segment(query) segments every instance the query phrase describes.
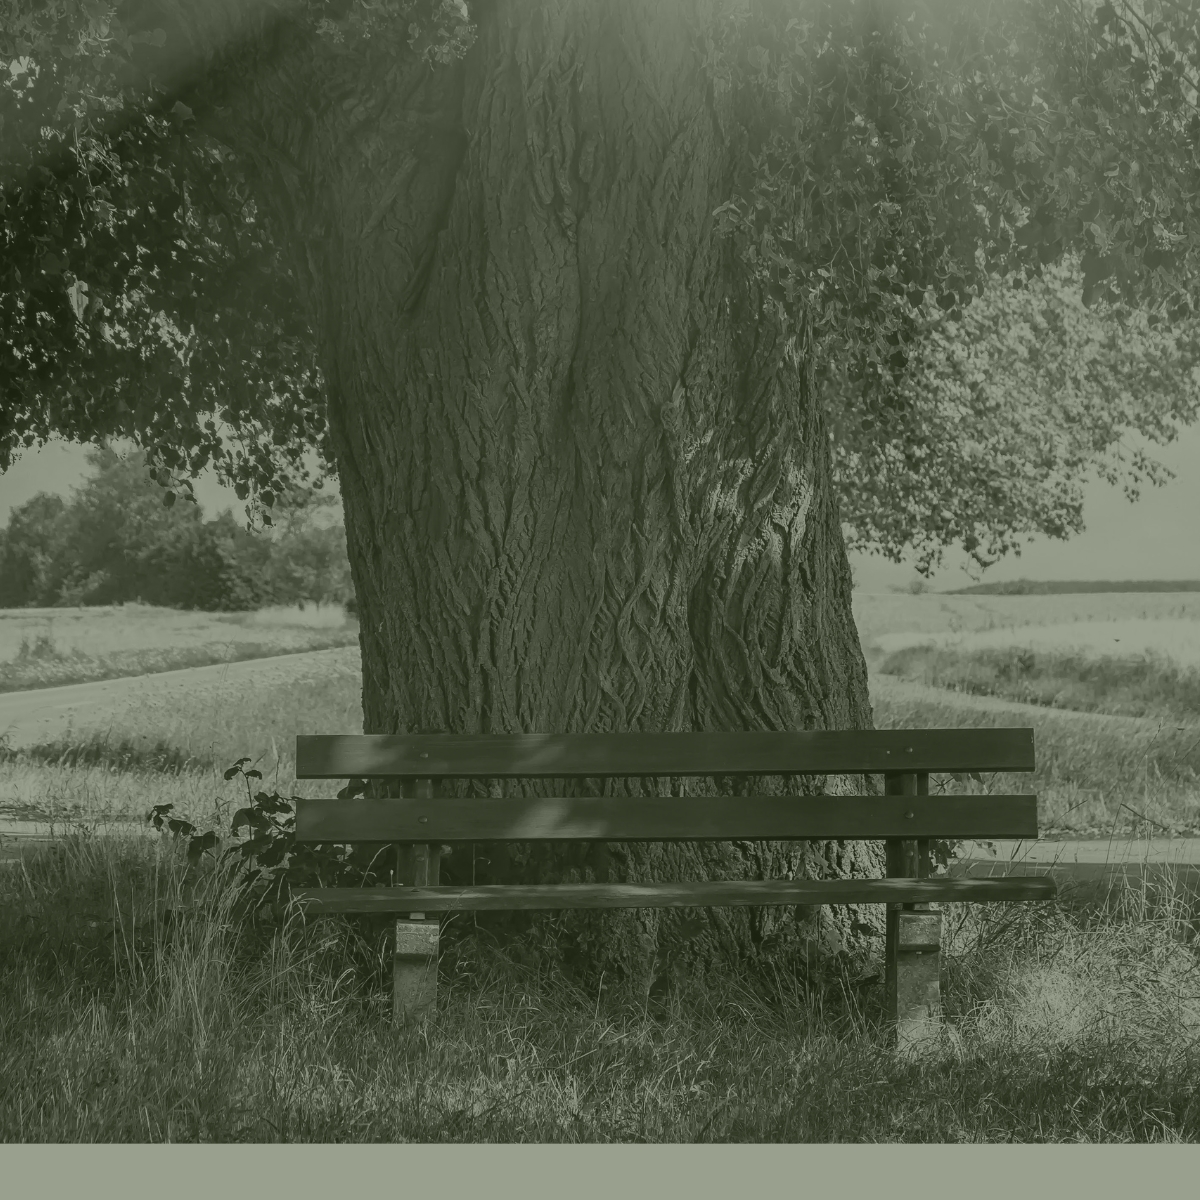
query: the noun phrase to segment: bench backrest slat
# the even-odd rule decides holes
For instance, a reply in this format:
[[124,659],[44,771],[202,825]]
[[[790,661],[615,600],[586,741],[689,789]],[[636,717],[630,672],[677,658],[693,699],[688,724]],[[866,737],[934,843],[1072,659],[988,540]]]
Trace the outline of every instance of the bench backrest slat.
[[879,797],[803,797],[757,796],[658,798],[602,797],[598,798],[462,799],[458,798],[354,800],[298,799],[296,837],[301,842],[428,842],[570,840],[747,840],[928,838],[1037,838],[1037,802],[1034,796],[991,796]]
[[1034,770],[1034,742],[1032,728],[759,732],[474,735],[468,734],[298,736],[297,778],[406,778],[633,777],[994,771],[1025,772]]

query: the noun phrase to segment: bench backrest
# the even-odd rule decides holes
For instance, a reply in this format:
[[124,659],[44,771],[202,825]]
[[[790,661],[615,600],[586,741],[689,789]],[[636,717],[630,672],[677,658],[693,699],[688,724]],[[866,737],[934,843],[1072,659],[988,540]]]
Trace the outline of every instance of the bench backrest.
[[[409,782],[407,798],[358,800],[300,800],[297,809],[297,838],[302,841],[428,842],[570,840],[755,840],[1037,836],[1036,796],[927,796],[928,773],[979,771],[1032,771],[1034,764],[1032,729],[818,731],[816,732],[314,736],[297,738],[297,778],[391,778]],[[467,799],[433,796],[433,780],[456,778],[591,778],[883,773],[889,795],[827,798],[790,796],[578,797]]]
[[297,737],[297,778],[372,778],[661,777],[741,775],[939,773],[978,771],[1026,772],[1034,770],[1034,742],[1032,728],[682,733],[349,735]]

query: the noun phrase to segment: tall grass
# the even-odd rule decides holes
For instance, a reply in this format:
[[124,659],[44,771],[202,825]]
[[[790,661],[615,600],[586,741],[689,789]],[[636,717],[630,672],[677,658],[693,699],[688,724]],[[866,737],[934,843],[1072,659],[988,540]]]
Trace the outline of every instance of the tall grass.
[[[218,671],[204,679],[152,677],[104,697],[106,703],[73,714],[70,723],[47,738],[5,741],[0,729],[0,811],[12,805],[61,807],[60,800],[83,806],[90,795],[109,811],[144,812],[151,802],[142,799],[167,787],[189,794],[211,788],[220,781],[220,771],[245,754],[276,785],[290,788],[294,769],[294,746],[297,733],[353,733],[362,731],[360,674],[356,649],[333,649],[249,666],[231,680]],[[169,779],[162,774],[164,765],[172,771]]]
[[882,1026],[879,980],[730,977],[686,980],[659,1001],[637,1002],[615,993],[586,994],[520,947],[503,950],[465,925],[448,928],[439,1009],[426,1023],[393,1027],[381,944],[372,930],[329,919],[305,923],[296,912],[254,925],[239,919],[223,874],[211,866],[190,873],[169,844],[76,838],[0,874],[0,1138],[6,1141],[615,1141],[1193,1141],[1199,1133],[1200,992],[1187,903],[1181,896],[1129,897],[1124,911],[1089,913],[1066,906],[949,907],[945,983],[948,1034],[932,1058],[910,1062],[893,1054]]
[[1167,661],[1183,669],[1200,669],[1200,620],[1159,618],[1096,621],[1076,620],[1070,622],[985,629],[972,632],[895,632],[878,635],[875,640],[876,654],[887,654],[919,646],[932,646],[966,653],[1015,651],[1030,653],[1075,655],[1090,658],[1136,659],[1144,657],[1157,661]]

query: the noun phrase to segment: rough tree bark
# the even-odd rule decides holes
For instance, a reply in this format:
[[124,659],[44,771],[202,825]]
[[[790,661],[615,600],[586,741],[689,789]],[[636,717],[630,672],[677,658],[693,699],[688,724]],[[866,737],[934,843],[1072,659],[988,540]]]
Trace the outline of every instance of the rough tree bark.
[[[321,353],[360,619],[366,732],[816,729],[871,726],[867,676],[851,611],[851,583],[833,491],[828,436],[808,370],[790,366],[713,226],[713,210],[729,196],[741,146],[729,135],[728,104],[705,65],[708,5],[677,0],[567,0],[534,4],[501,1],[474,11],[479,37],[464,63],[431,71],[396,49],[374,48],[368,62],[276,70],[257,103],[265,198],[295,240]],[[698,964],[824,941],[853,943],[880,918],[866,913],[723,910],[689,920],[676,913],[569,914],[547,919],[566,957],[646,986],[671,957]],[[787,876],[804,873],[881,873],[872,847],[749,843],[732,846],[597,846],[574,853],[490,854],[492,877],[658,878]],[[481,870],[450,857],[443,878]]]

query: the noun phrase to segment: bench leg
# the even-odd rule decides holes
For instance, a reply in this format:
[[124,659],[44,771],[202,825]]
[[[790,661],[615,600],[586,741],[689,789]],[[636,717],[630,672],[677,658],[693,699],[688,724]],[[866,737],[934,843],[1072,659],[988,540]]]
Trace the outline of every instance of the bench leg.
[[[887,1020],[894,1028],[897,1051],[907,1053],[928,1047],[937,1039],[941,1027],[940,972],[941,914],[926,904],[888,905],[885,952],[885,999]],[[928,840],[896,840],[886,842],[886,874],[890,877],[925,878],[931,874],[930,849]],[[928,795],[927,773],[898,773],[885,776],[885,794],[919,796]]]
[[886,953],[888,1016],[894,1024],[897,1051],[918,1051],[937,1039],[941,1027],[940,1006],[940,951],[942,914],[938,911],[894,909],[889,906]]
[[[438,953],[440,930],[440,918],[425,919],[422,913],[412,912],[407,919],[396,920],[393,969],[393,1017],[397,1024],[430,1015],[436,1010]],[[434,886],[439,882],[440,854],[438,846],[418,843],[401,843],[396,846],[396,883],[403,886]],[[400,790],[403,795],[432,801],[434,794],[434,782],[428,778],[403,782]]]
[[408,919],[396,920],[393,971],[393,1014],[397,1023],[420,1018],[433,1012],[436,1007],[438,953],[441,922],[436,918],[428,919]]

